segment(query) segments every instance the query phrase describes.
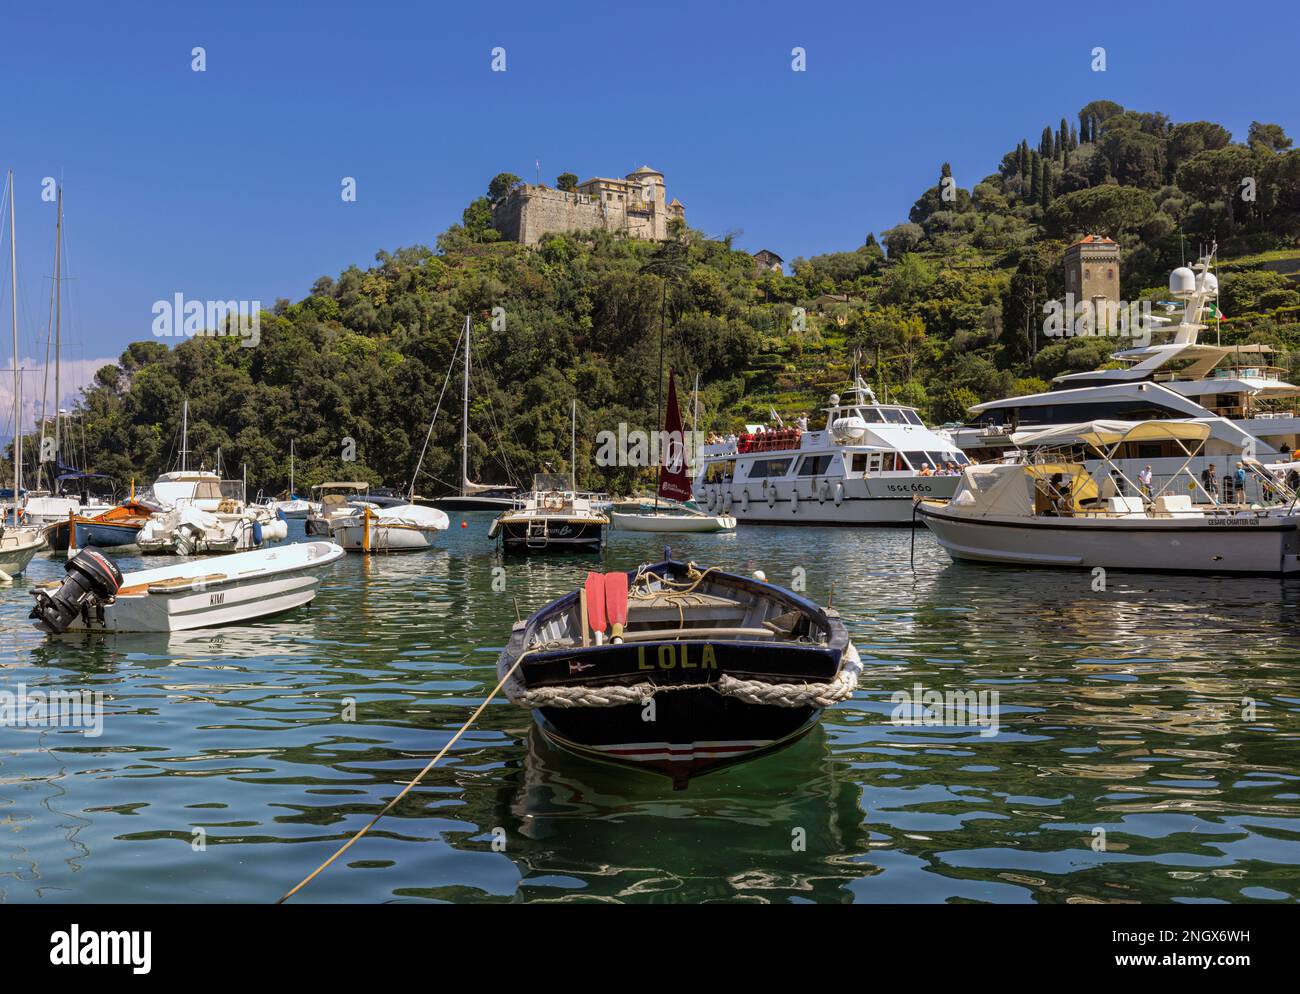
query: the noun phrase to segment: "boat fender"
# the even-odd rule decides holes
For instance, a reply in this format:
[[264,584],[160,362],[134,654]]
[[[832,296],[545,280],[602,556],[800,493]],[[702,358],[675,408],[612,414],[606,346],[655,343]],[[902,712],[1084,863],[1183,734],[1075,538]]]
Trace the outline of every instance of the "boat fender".
[[776,489],[774,485],[767,488],[767,501],[769,508],[774,508],[776,503]]
[[732,511],[733,503],[733,496],[730,490],[728,490],[723,497],[723,511],[728,514]]
[[259,546],[263,543],[263,531],[260,521],[254,520],[252,523],[252,538],[254,547]]
[[742,513],[748,514],[750,509],[750,498],[747,489],[742,491],[741,500],[741,505]]
[[837,482],[835,486],[834,495],[834,502],[837,507],[841,505],[844,495],[844,487],[842,482]]
[[796,487],[792,489],[791,500],[791,508],[792,514],[797,514],[799,510],[800,498],[796,484]]
[[830,495],[830,486],[829,481],[823,480],[818,490],[818,495],[819,503],[824,504]]

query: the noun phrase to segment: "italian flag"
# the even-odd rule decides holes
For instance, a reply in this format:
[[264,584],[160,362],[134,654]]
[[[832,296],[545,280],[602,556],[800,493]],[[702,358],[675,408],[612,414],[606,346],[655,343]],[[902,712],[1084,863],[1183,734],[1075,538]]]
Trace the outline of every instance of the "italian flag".
[[1223,320],[1226,316],[1221,311],[1216,303],[1210,303],[1208,306],[1212,317],[1217,320]]

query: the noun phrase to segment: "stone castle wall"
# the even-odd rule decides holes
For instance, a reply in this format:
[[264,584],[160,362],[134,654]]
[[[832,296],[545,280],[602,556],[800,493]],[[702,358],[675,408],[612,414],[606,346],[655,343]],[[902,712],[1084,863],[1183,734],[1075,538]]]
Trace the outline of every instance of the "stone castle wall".
[[622,231],[631,237],[662,240],[668,236],[669,212],[663,204],[604,200],[588,193],[559,191],[545,186],[526,184],[517,188],[493,209],[493,227],[506,239],[533,246],[548,234],[589,230]]
[[534,185],[524,185],[514,191],[495,208],[493,214],[493,225],[505,239],[518,241],[526,245],[534,245],[548,233],[593,229],[616,230],[624,226],[622,216],[615,219],[613,211],[607,212],[602,204],[589,195],[562,191]]

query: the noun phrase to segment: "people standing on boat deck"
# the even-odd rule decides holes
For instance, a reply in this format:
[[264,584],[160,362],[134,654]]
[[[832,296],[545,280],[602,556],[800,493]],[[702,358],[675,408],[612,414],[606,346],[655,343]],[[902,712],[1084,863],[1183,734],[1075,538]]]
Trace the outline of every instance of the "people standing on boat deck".
[[806,411],[800,414],[797,420],[797,425],[800,431],[808,431],[808,417]]
[[1217,502],[1218,496],[1218,484],[1215,464],[1211,463],[1201,474],[1201,480],[1202,486],[1208,496]]
[[1148,465],[1139,473],[1138,480],[1143,495],[1150,499],[1152,492],[1152,488],[1153,474],[1151,465]]
[[1246,489],[1246,472],[1243,463],[1239,461],[1236,465],[1235,475],[1235,488],[1237,492],[1238,499],[1244,501]]

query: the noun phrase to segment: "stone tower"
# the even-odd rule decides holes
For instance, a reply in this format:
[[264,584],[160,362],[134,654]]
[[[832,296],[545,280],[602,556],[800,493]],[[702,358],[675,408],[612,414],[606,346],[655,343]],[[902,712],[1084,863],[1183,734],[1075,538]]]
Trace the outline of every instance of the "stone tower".
[[1074,296],[1076,302],[1095,302],[1099,301],[1116,302],[1120,301],[1120,255],[1118,243],[1109,238],[1097,235],[1087,235],[1069,246],[1064,255],[1065,290]]

